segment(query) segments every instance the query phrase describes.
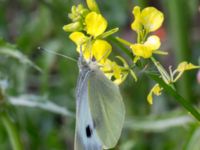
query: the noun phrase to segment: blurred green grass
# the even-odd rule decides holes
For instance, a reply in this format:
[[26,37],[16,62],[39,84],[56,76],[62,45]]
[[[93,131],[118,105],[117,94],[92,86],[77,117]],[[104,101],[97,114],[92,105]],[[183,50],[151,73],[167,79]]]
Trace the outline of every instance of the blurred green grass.
[[[25,94],[31,94],[44,97],[42,101],[49,100],[54,103],[65,108],[71,112],[75,113],[75,89],[78,72],[77,64],[58,56],[43,52],[37,48],[40,46],[45,49],[55,51],[77,59],[78,56],[75,50],[75,46],[68,38],[68,34],[62,30],[62,26],[68,23],[67,13],[70,12],[71,6],[85,1],[61,0],[52,1],[44,0],[18,0],[14,1],[10,0],[0,0],[0,36],[3,40],[0,43],[0,80],[9,82],[5,92],[6,100],[10,97],[19,97]],[[156,98],[153,106],[149,106],[146,101],[146,96],[153,82],[148,79],[144,74],[140,73],[138,82],[136,83],[130,78],[120,86],[126,107],[127,111],[127,121],[124,128],[120,142],[115,149],[126,150],[158,150],[162,149],[171,150],[183,149],[190,150],[197,150],[200,146],[196,139],[200,138],[199,129],[199,124],[190,118],[188,121],[189,115],[170,97],[166,94]],[[117,35],[122,36],[128,40],[135,41],[135,34],[130,31],[130,24],[133,19],[131,12],[134,5],[139,5],[143,7],[148,6],[153,6],[163,11],[165,15],[165,22],[162,28],[165,33],[162,37],[162,49],[169,51],[170,55],[160,60],[166,65],[174,65],[181,60],[187,59],[196,64],[200,53],[200,20],[198,19],[200,15],[199,8],[200,5],[198,0],[171,0],[167,1],[149,0],[124,0],[97,0],[102,12],[109,22],[110,27],[120,27],[120,31]],[[69,116],[57,113],[53,113],[40,109],[21,106],[6,105],[1,105],[0,110],[4,112],[5,106],[10,117],[14,120],[16,127],[20,134],[20,136],[25,150],[54,150],[73,149],[74,132],[75,122],[74,118]],[[200,98],[200,87],[197,82],[196,78],[196,71],[187,74],[180,82],[177,87],[181,95],[186,95],[192,104],[198,107]],[[11,149],[11,145],[4,126],[0,123],[0,149]],[[113,52],[116,54],[121,53],[120,49],[113,42]],[[41,68],[42,72],[40,72],[34,67],[32,62]],[[10,54],[1,52],[6,49],[12,50]],[[178,119],[187,116],[180,124]],[[171,121],[176,124],[168,124],[170,119],[175,119]],[[187,9],[186,16],[182,11]],[[19,57],[12,56],[17,53]],[[29,96],[25,99],[29,102]],[[178,120],[177,125],[174,120]]]

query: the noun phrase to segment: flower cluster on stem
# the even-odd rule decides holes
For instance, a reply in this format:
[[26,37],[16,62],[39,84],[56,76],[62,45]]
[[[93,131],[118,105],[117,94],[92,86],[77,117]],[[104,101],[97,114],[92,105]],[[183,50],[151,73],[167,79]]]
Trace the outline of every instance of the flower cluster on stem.
[[123,63],[123,66],[118,65],[115,61],[113,61],[108,58],[112,50],[112,46],[111,45],[105,38],[113,34],[118,31],[118,27],[107,31],[106,30],[108,26],[108,22],[107,21],[100,12],[98,6],[94,0],[86,0],[88,8],[86,8],[82,5],[80,4],[77,6],[72,6],[71,13],[69,14],[69,18],[73,21],[62,28],[67,32],[72,32],[69,36],[70,39],[76,44],[77,48],[77,52],[81,53],[80,52],[80,47],[81,47],[83,54],[85,60],[88,61],[94,59],[99,63],[100,68],[105,74],[105,75],[115,83],[119,84],[123,82],[127,76],[130,69],[129,69],[128,65],[125,60],[121,57],[120,56],[116,57]]
[[[171,65],[169,68],[169,72],[164,69],[160,62],[155,59],[153,55],[156,54],[163,55],[167,55],[167,52],[166,52],[159,50],[159,49],[161,45],[160,39],[157,35],[153,35],[152,32],[153,32],[160,28],[164,20],[164,16],[162,12],[153,7],[147,7],[142,10],[139,6],[135,6],[132,12],[134,16],[134,20],[131,25],[131,29],[137,33],[137,39],[136,43],[132,43],[118,37],[117,40],[122,43],[128,46],[129,46],[130,49],[134,57],[133,62],[133,63],[137,63],[138,60],[143,59],[150,59],[156,67],[161,77],[165,83],[171,85],[173,88],[173,83],[175,83],[182,75],[186,70],[188,70],[200,68],[200,66],[196,66],[191,63],[184,61],[179,64],[177,68],[173,71]],[[149,104],[153,104],[153,95],[157,96],[161,95],[163,89],[160,85],[156,83],[152,88],[149,93],[147,97],[147,100]]]
[[[110,43],[105,38],[113,34],[120,29],[116,28],[107,31],[108,23],[101,13],[95,0],[86,0],[87,4],[87,8],[80,4],[77,6],[72,6],[71,13],[68,15],[72,22],[64,26],[63,29],[67,32],[71,32],[69,38],[76,44],[77,48],[77,52],[81,53],[80,52],[80,46],[82,49],[83,55],[86,61],[95,59],[106,76],[115,83],[118,84],[122,83],[126,78],[129,73],[137,82],[137,77],[133,69],[136,65],[139,60],[144,59],[149,59],[157,69],[161,77],[164,82],[172,87],[174,83],[178,81],[184,72],[188,70],[200,68],[200,66],[193,65],[193,64],[185,61],[181,62],[176,69],[172,70],[172,66],[170,66],[168,71],[163,67],[159,61],[155,59],[154,55],[167,55],[168,53],[160,50],[161,42],[159,37],[153,33],[162,26],[164,20],[164,16],[162,12],[157,9],[153,7],[147,7],[142,10],[139,6],[135,6],[132,11],[134,18],[133,22],[131,24],[131,29],[137,33],[137,39],[135,43],[130,42],[118,37],[115,38],[120,42],[128,46],[133,56],[132,64],[128,65],[125,59],[120,56],[115,57],[122,62],[122,66],[118,65],[117,62],[113,61],[108,58],[112,51],[112,47]],[[147,96],[147,100],[149,104],[153,104],[153,97],[154,95],[158,96],[162,94],[163,89],[160,85],[156,83],[152,88]]]

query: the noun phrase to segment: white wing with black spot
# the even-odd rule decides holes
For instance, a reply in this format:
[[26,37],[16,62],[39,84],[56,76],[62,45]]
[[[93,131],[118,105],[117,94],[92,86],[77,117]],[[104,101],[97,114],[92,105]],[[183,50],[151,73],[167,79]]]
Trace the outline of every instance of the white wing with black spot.
[[96,133],[95,126],[94,126],[92,118],[88,100],[88,79],[90,72],[89,70],[82,70],[80,74],[77,86],[77,90],[76,97],[77,98],[76,103],[76,122],[75,141],[75,146],[74,144],[75,150],[101,150],[102,148],[101,143]]

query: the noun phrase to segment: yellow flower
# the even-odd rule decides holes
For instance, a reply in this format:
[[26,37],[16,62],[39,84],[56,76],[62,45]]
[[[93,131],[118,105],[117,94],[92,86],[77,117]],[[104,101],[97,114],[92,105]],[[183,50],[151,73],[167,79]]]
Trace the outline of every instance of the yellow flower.
[[181,62],[178,66],[177,69],[174,70],[172,74],[173,83],[174,82],[176,82],[182,75],[185,71],[189,70],[196,69],[200,68],[200,66],[193,65],[192,63],[189,63],[185,61]]
[[92,45],[92,54],[98,62],[99,60],[100,62],[101,63],[105,62],[105,61],[111,52],[112,48],[112,47],[107,41],[103,40],[95,40],[95,41]]
[[134,18],[135,18],[132,24],[131,25],[132,30],[134,30],[138,32],[139,30],[140,32],[143,27],[147,32],[152,32],[156,30],[162,25],[164,18],[163,13],[156,9],[157,8],[152,7],[148,7],[144,9],[141,11],[140,12],[140,7],[136,6],[135,8],[134,6],[133,12]]
[[88,37],[86,36],[81,32],[74,32],[70,34],[69,37],[75,44],[80,46],[82,44],[88,40]]
[[107,26],[107,22],[105,18],[100,14],[98,14],[95,12],[91,12],[86,16],[85,20],[86,28],[87,33],[90,35],[94,36],[95,38],[100,35],[106,30]]
[[157,8],[152,7],[148,7],[144,9],[143,10],[141,14],[142,24],[143,24],[145,29],[150,32],[152,32],[156,30],[162,25],[164,18],[163,13],[156,9]]
[[152,56],[153,52],[157,50],[160,46],[160,41],[159,37],[158,37],[154,35],[152,36],[150,36],[144,44],[138,44],[140,43],[134,44],[133,44],[129,47],[131,48],[134,55],[138,57],[149,58]]
[[90,59],[92,53],[91,50],[91,45],[87,43],[89,39],[87,36],[86,36],[81,32],[74,32],[70,34],[69,37],[77,46],[77,49],[76,49],[80,54],[80,49],[82,50],[84,58],[87,60]]
[[89,9],[98,13],[100,12],[97,4],[95,0],[86,0],[87,5]]
[[84,7],[82,4],[80,4],[76,6],[74,4],[71,9],[71,13],[68,14],[68,16],[72,21],[73,22],[81,21],[82,17],[83,17],[87,14],[89,10],[85,8]]
[[152,105],[153,103],[153,94],[157,96],[161,95],[162,88],[158,85],[160,84],[156,84],[156,86],[155,84],[149,93],[147,97],[147,99],[148,103]]
[[134,44],[129,47],[131,48],[134,55],[140,57],[146,58],[150,58],[152,55],[152,50],[148,48],[149,47],[143,44]]
[[97,61],[101,61],[98,63],[102,63],[105,62],[105,61],[111,52],[112,48],[112,47],[107,41],[98,39],[93,41],[94,42],[89,41],[89,37],[85,36],[82,32],[72,32],[69,37],[77,46],[77,50],[80,54],[80,48],[82,48],[82,51],[85,59],[91,59],[93,56]]
[[80,31],[84,29],[84,25],[82,20],[84,20],[85,16],[88,14],[89,10],[85,8],[84,7],[84,6],[80,4],[76,6],[74,6],[76,5],[72,6],[71,11],[72,12],[68,14],[68,16],[71,20],[72,22],[68,24],[63,26],[63,30],[67,32],[71,32]]
[[179,72],[183,72],[187,70],[190,70],[200,68],[200,66],[193,65],[192,63],[189,63],[185,61],[181,62],[178,66],[176,70]]
[[141,16],[140,7],[136,6],[136,8],[135,6],[132,12],[135,18],[134,19],[133,23],[131,24],[131,28],[136,31],[139,32],[141,30],[142,30]]
[[144,45],[148,46],[149,49],[155,50],[159,49],[161,44],[160,40],[158,36],[153,35],[149,37],[148,36],[146,43],[145,41]]
[[128,75],[126,74],[124,74],[121,69],[119,65],[117,65],[117,63],[108,59],[106,59],[106,60],[102,66],[101,69],[105,74],[108,79],[112,80],[115,84],[119,84],[123,82],[124,80],[124,76]]

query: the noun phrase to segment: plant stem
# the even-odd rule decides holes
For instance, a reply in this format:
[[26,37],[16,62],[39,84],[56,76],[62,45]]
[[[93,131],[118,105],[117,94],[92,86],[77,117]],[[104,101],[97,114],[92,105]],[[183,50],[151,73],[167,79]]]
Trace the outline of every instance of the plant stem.
[[130,46],[131,46],[132,43],[129,42],[119,37],[116,37],[116,41],[117,40],[125,45]]
[[11,119],[8,115],[7,113],[3,112],[0,115],[0,117],[6,129],[11,143],[13,150],[23,150],[23,148],[22,143],[21,143],[19,134],[14,124],[11,120]]
[[122,49],[124,53],[132,59],[133,59],[133,56],[130,50],[128,49],[120,42],[115,38],[111,36],[107,38],[114,43],[119,47],[121,48],[121,51]]
[[156,75],[151,73],[148,73],[147,75],[152,78],[152,79],[158,83],[159,83],[160,86],[164,88],[165,91],[175,98],[175,100],[179,103],[189,112],[199,121],[200,121],[200,114],[190,103],[190,102],[185,99],[174,90],[176,89],[173,89],[170,85],[166,84],[163,80],[159,78],[160,77]]
[[151,59],[155,66],[156,66],[162,77],[166,84],[167,82],[168,84],[172,81],[169,80],[171,80],[170,77],[167,72],[161,64],[153,57],[151,57]]

